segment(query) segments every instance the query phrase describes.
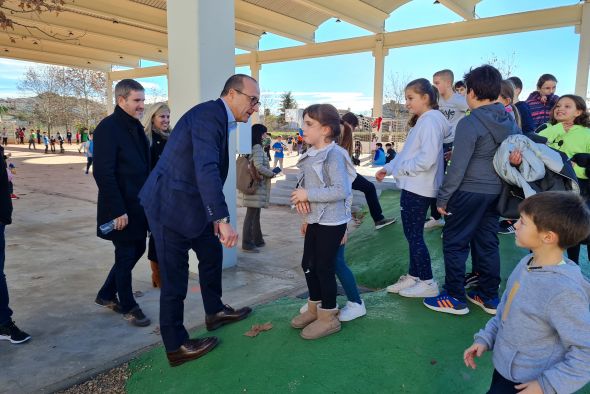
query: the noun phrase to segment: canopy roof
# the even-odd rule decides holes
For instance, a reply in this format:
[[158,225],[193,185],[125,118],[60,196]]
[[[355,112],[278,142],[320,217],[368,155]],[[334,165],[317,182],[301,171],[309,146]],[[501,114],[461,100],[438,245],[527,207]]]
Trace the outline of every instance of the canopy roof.
[[[166,0],[67,0],[60,13],[50,12],[18,12],[20,0],[7,0],[3,6],[12,8],[15,12],[8,16],[15,22],[14,28],[0,33],[0,56],[17,59],[110,71],[113,66],[139,67],[141,59],[166,63],[168,59]],[[384,33],[385,21],[394,10],[411,0],[235,0],[235,47],[249,51],[257,51],[260,38],[266,31],[307,44],[315,44],[315,32],[321,24],[331,18],[337,18],[374,33]],[[439,0],[440,5],[448,8],[467,20],[475,18],[475,7],[479,0]]]

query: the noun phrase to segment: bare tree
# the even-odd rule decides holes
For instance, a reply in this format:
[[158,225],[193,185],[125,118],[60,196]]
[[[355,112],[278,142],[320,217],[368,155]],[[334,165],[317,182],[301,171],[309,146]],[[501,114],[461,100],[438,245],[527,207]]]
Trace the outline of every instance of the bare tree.
[[513,72],[518,68],[517,61],[517,53],[514,51],[507,56],[501,57],[496,54],[492,52],[488,59],[484,61],[488,64],[493,66],[500,71],[504,79],[506,79],[513,75]]
[[71,87],[73,93],[79,101],[83,118],[82,122],[84,126],[89,127],[93,114],[93,102],[104,102],[106,97],[106,76],[103,72],[77,68],[66,68],[65,71],[66,78]]
[[384,94],[386,103],[384,105],[387,110],[391,112],[393,118],[399,118],[401,114],[405,111],[404,102],[405,104],[405,88],[412,78],[408,73],[391,72],[389,76],[388,81],[384,88]]
[[19,90],[26,92],[34,93],[37,97],[37,101],[35,107],[35,112],[43,123],[47,125],[49,133],[55,122],[56,114],[59,110],[61,102],[60,97],[60,74],[59,67],[53,66],[46,66],[39,68],[28,68],[23,79],[18,85]]

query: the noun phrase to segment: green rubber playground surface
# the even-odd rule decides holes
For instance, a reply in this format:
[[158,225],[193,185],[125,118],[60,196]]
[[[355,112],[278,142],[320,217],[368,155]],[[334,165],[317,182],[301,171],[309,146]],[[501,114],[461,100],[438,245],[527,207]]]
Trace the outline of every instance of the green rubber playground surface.
[[[472,343],[473,335],[490,317],[475,306],[467,316],[454,316],[432,312],[423,306],[421,299],[407,299],[380,291],[362,295],[368,311],[367,316],[344,324],[340,333],[315,341],[307,341],[299,338],[299,331],[290,327],[289,322],[302,304],[302,300],[285,298],[256,308],[249,319],[214,331],[222,341],[215,350],[203,358],[175,368],[169,368],[162,347],[153,349],[131,362],[132,374],[126,386],[128,393],[401,393],[486,393],[493,371],[490,352],[478,360],[478,370],[467,369],[462,362],[462,351]],[[370,218],[353,233],[347,247],[347,259],[360,285],[377,289],[388,285],[407,271],[407,245],[402,233],[401,222],[375,232]],[[501,236],[502,275],[505,279],[524,252],[516,248],[512,236]],[[426,236],[433,261],[435,276],[440,282],[444,277],[440,230],[436,230]],[[399,218],[399,193],[387,192],[380,197],[385,213]],[[275,327],[252,338],[242,335],[254,324],[269,322]],[[192,336],[206,335],[204,330],[198,330]],[[584,260],[583,265],[587,275],[589,263]],[[590,393],[589,386],[581,392]],[[346,301],[339,298],[341,306]]]

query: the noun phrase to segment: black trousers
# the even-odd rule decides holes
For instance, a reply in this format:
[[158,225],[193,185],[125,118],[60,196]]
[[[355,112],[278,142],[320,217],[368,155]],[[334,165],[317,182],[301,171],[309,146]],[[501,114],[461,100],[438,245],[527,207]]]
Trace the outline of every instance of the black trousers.
[[93,157],[87,157],[86,173],[88,173],[91,166],[92,166],[93,162]]
[[243,225],[242,236],[242,247],[246,249],[250,249],[264,242],[261,231],[260,220],[261,208],[255,208],[247,207],[247,209]]
[[360,191],[364,193],[371,216],[374,222],[377,222],[384,219],[381,206],[377,196],[376,189],[372,182],[369,181],[361,175],[357,175],[355,179],[352,184],[352,189]]
[[145,238],[135,241],[112,241],[115,247],[115,262],[108,275],[102,287],[98,293],[98,297],[108,300],[112,300],[118,295],[122,311],[126,313],[133,309],[137,304],[133,296],[132,285],[132,270],[139,259],[143,256],[146,247]]
[[520,383],[513,382],[503,377],[498,371],[494,369],[494,371],[490,388],[487,394],[510,394],[519,392],[514,387]]
[[321,300],[323,309],[332,309],[336,307],[337,286],[335,274],[336,255],[341,242],[346,230],[346,224],[334,226],[329,226],[317,224],[308,224],[305,238],[302,265],[308,287],[310,300],[315,301]]
[[222,292],[222,265],[223,257],[222,246],[218,238],[213,231],[213,224],[208,225],[201,235],[193,239],[188,238],[170,228],[148,218],[150,229],[155,240],[161,279],[160,312],[160,327],[162,339],[165,347],[168,352],[177,350],[189,337],[188,333],[183,323],[184,317],[184,302],[187,293],[189,273],[188,254],[189,249],[194,250],[199,262],[198,266],[200,286],[205,312],[209,315],[214,314],[222,310],[224,305],[221,300]]
[[500,265],[499,242],[497,233],[499,216],[496,209],[498,195],[467,192],[458,190],[452,196],[447,205],[447,211],[453,214],[446,217],[446,223],[443,229],[443,252],[445,264],[445,290],[452,296],[466,303],[464,286],[465,264],[470,252],[477,265],[477,271],[480,275],[479,288],[487,300],[498,297],[498,289],[500,282]]

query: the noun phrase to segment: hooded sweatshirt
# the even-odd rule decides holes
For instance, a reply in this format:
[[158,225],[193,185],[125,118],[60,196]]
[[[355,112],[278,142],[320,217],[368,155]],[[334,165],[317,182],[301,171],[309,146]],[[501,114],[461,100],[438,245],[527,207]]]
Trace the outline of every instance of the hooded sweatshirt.
[[506,112],[503,105],[498,103],[482,106],[471,111],[470,115],[460,120],[456,130],[452,159],[437,197],[437,207],[446,207],[449,200],[455,191],[459,190],[468,192],[488,194],[499,194],[501,190],[501,181],[493,168],[493,158],[499,145],[510,135],[520,133],[517,125],[511,115]]
[[387,175],[393,175],[399,188],[426,197],[435,197],[444,175],[443,160],[443,141],[450,133],[451,126],[443,114],[437,110],[429,110],[419,117],[414,127],[410,129],[405,143],[402,150],[396,155],[394,159],[384,166]]
[[509,277],[506,289],[498,306],[496,316],[489,320],[485,327],[475,335],[475,342],[485,344],[493,353],[493,364],[497,371],[505,378],[514,382],[526,382],[537,380],[545,393],[572,393],[580,389],[590,381],[590,284],[583,276],[579,267],[568,259],[560,265],[529,268],[532,257],[531,253],[522,259]]

